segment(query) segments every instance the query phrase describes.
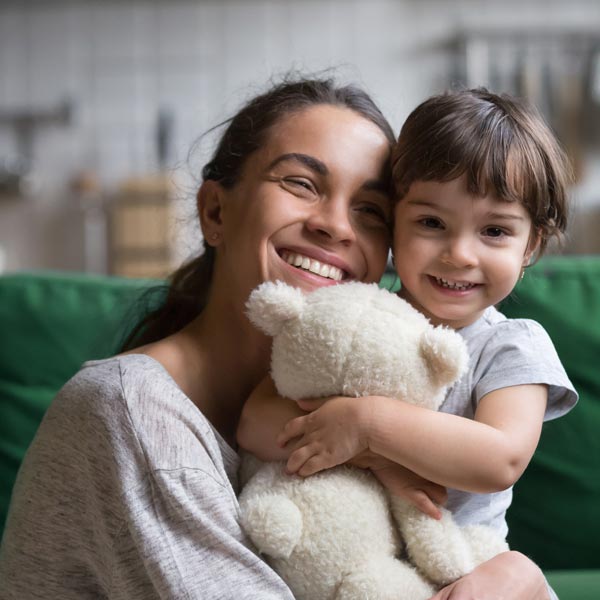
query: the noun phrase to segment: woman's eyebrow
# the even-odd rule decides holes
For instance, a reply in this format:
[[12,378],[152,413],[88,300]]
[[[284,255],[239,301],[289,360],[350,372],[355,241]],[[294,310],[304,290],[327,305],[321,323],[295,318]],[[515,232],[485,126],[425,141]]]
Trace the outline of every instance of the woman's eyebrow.
[[310,169],[321,175],[327,175],[329,172],[325,164],[321,161],[309,155],[298,153],[288,153],[279,156],[270,163],[267,169],[270,170],[280,163],[286,161],[294,161],[299,162]]
[[363,188],[368,191],[373,191],[380,192],[389,196],[390,192],[390,184],[383,179],[377,179],[375,180],[369,180],[364,183]]

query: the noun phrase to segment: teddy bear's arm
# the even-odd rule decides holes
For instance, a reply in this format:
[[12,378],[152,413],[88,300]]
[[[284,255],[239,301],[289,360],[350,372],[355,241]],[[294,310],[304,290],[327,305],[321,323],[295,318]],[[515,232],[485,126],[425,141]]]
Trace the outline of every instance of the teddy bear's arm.
[[252,393],[243,408],[237,431],[237,441],[240,447],[252,453],[263,461],[276,461],[287,460],[291,450],[277,444],[276,438],[287,422],[294,418],[305,414],[293,400],[279,396],[271,379],[268,375]]
[[397,497],[390,497],[390,506],[403,538],[411,561],[432,581],[439,585],[446,585],[468,574],[478,565],[508,549],[508,545],[498,531],[482,525],[463,527],[458,526],[450,512],[442,507],[440,520],[436,520],[422,514],[402,499]]

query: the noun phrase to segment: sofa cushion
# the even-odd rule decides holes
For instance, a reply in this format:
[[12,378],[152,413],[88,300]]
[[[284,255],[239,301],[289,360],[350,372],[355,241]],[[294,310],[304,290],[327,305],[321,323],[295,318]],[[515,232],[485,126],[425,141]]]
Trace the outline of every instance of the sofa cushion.
[[59,388],[76,372],[85,360],[105,357],[115,352],[123,339],[124,325],[133,323],[134,315],[127,319],[128,312],[137,312],[135,301],[149,285],[150,281],[108,277],[45,272],[0,276],[0,483],[0,534],[4,524],[11,491],[18,467],[46,409]]
[[513,503],[508,513],[510,546],[531,556],[543,569],[600,568],[600,368],[600,258],[579,256],[546,258],[528,272],[511,296],[500,308],[507,316],[533,318],[545,327],[552,339],[565,368],[580,397],[578,405],[566,416],[544,424],[541,440],[533,459],[520,481],[516,483]]
[[598,600],[600,588],[600,570],[585,570],[581,569],[577,570],[572,570],[563,570],[546,572],[546,576],[550,584],[560,600]]

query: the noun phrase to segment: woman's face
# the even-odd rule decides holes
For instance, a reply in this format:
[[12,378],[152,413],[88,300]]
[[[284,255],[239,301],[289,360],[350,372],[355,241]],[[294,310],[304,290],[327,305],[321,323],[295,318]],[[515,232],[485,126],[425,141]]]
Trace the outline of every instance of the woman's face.
[[389,152],[389,144],[384,134],[376,125],[349,109],[327,105],[318,105],[284,117],[270,132],[266,144],[247,159],[239,182],[231,189],[221,189],[220,240],[217,248],[216,279],[225,278],[225,289],[245,302],[251,290],[261,282],[279,280],[308,291],[324,286],[352,280],[377,282],[384,271],[390,239],[391,205],[384,174]]

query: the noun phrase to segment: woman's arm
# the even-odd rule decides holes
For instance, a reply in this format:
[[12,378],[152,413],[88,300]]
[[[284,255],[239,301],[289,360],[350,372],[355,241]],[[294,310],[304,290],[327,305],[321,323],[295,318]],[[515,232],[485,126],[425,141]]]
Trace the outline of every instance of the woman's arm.
[[348,460],[353,456],[367,449],[405,467],[426,479],[447,487],[482,493],[504,490],[515,482],[528,464],[538,442],[547,399],[547,387],[542,385],[523,385],[500,389],[488,394],[481,400],[473,419],[424,409],[395,399],[382,397],[354,398],[336,398],[306,416],[294,419],[286,425],[278,440],[282,444],[301,435],[288,461],[288,470],[305,476]]
[[500,554],[476,567],[472,572],[439,591],[429,600],[481,600],[501,598],[509,598],[513,600],[557,600],[555,595],[551,595],[548,585],[539,567],[523,554],[515,551],[509,551]]
[[287,422],[296,417],[307,414],[295,402],[278,394],[271,377],[267,376],[257,387],[244,405],[237,430],[237,441],[240,447],[250,452],[263,461],[287,460],[292,450],[291,445],[285,448],[277,443],[276,438]]

